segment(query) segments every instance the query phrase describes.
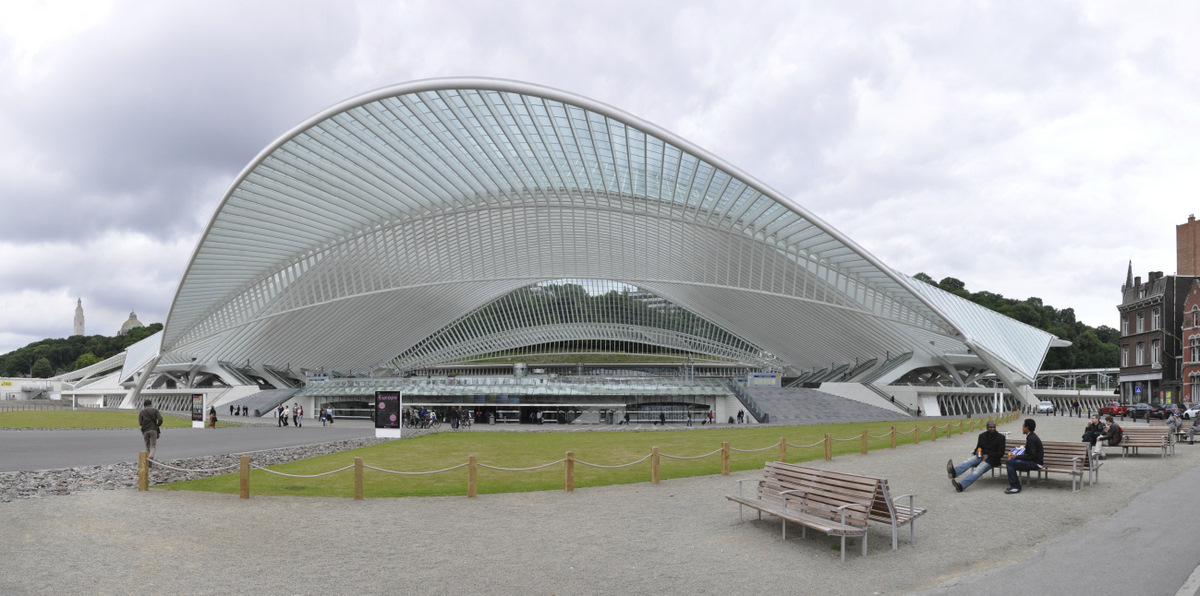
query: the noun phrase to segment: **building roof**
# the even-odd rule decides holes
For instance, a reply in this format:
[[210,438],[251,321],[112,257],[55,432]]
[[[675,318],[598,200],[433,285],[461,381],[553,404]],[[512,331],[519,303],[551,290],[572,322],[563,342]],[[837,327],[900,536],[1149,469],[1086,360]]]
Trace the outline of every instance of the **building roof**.
[[376,90],[335,105],[303,122],[264,149],[242,171],[220,203],[186,267],[162,333],[160,365],[224,361],[332,370],[376,370],[481,306],[517,290],[546,280],[591,279],[625,283],[669,300],[799,370],[913,352],[910,367],[979,358],[1010,380],[1031,379],[1054,337],[896,272],[816,215],[732,165],[665,130],[604,103],[558,90],[509,80],[452,78],[419,81]]

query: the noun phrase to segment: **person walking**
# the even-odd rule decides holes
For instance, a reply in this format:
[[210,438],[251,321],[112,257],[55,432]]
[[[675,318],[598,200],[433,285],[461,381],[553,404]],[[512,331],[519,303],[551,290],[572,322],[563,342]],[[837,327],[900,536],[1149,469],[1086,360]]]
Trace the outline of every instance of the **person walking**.
[[303,413],[303,408],[298,404],[294,404],[294,421],[297,428],[302,427]]
[[160,435],[160,430],[163,423],[163,418],[157,409],[153,407],[151,399],[145,399],[143,403],[144,407],[139,413],[138,419],[141,432],[143,436],[148,456],[151,460],[154,458],[156,450],[156,442]]
[[214,406],[210,406],[209,413],[208,412],[209,417],[208,424],[209,428],[215,429],[217,424],[217,414]]

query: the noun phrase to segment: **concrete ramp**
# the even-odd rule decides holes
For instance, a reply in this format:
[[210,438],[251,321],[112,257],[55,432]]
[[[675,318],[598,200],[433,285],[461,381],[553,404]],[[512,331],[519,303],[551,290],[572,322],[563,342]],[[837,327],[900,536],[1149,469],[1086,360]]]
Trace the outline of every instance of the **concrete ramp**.
[[874,406],[857,400],[841,397],[815,389],[770,387],[748,387],[750,394],[763,410],[769,414],[771,423],[814,424],[897,420],[907,418],[906,414],[897,411]]

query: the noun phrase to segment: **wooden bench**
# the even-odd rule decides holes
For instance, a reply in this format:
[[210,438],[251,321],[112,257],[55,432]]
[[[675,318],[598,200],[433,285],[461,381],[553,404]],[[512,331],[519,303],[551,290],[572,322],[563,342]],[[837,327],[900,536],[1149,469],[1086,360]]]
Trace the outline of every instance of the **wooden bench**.
[[[873,479],[837,478],[824,471],[776,462],[768,462],[764,468],[762,477],[738,480],[739,492],[737,496],[727,495],[727,499],[739,503],[739,519],[742,505],[757,510],[760,520],[764,512],[782,519],[782,537],[786,540],[787,521],[802,525],[802,537],[809,528],[841,539],[841,559],[845,561],[845,541],[847,536],[863,538],[862,555],[867,554],[867,523],[879,483]],[[753,497],[742,496],[744,482],[756,482],[756,489]]]
[[[915,519],[926,513],[927,509],[914,507],[915,494],[907,494],[892,496],[886,479],[876,479],[868,477],[862,477],[878,482],[870,514],[871,521],[886,523],[891,527],[893,551],[898,548],[898,531],[901,526],[908,525],[910,529],[910,544],[915,543]],[[909,499],[906,505],[898,502],[905,498]]]
[[1132,450],[1133,454],[1138,454],[1138,449],[1142,447],[1157,449],[1161,450],[1161,456],[1165,458],[1172,446],[1170,428],[1164,425],[1135,426],[1131,425],[1127,427],[1122,427],[1123,437],[1118,446],[1122,448],[1123,458]]
[[[1072,481],[1072,492],[1076,492],[1082,484],[1084,475],[1088,475],[1088,485],[1094,485],[1098,479],[1099,469],[1103,462],[1090,451],[1090,445],[1085,442],[1073,442],[1043,441],[1043,468],[1036,470],[1025,470],[1027,478],[1030,472],[1037,471],[1039,480],[1043,473],[1057,473],[1070,474]],[[1006,439],[1005,452],[1011,451],[1014,447],[1026,445],[1024,439]],[[1000,464],[1005,467],[1007,459]]]

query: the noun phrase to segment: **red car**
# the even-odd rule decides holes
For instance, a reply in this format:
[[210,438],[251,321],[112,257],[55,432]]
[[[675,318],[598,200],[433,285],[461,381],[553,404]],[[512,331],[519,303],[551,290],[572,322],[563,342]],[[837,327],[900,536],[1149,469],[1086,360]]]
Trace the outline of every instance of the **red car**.
[[1115,417],[1126,416],[1128,412],[1128,406],[1114,401],[1100,408],[1099,412],[1101,416],[1110,415]]

